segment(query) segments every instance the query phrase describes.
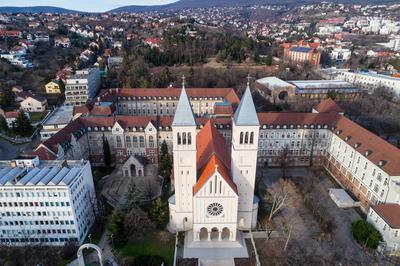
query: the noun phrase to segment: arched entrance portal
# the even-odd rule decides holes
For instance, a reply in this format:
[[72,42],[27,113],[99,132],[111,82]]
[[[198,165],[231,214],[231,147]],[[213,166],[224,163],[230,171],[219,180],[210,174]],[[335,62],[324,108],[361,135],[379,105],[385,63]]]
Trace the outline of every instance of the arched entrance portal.
[[278,99],[281,101],[287,101],[288,97],[288,92],[286,91],[281,91],[278,95]]
[[214,227],[213,229],[212,227],[211,233],[211,237],[210,235],[211,241],[218,241],[219,237],[219,233],[218,229]]
[[97,245],[91,244],[82,244],[84,245],[80,246],[77,252],[78,265],[81,266],[85,266],[85,263],[83,254],[83,250],[86,249],[92,248],[96,250],[98,255],[100,266],[103,266],[102,254],[101,250]]
[[222,234],[222,240],[230,240],[230,231],[226,226],[224,229],[223,227]]
[[199,235],[200,241],[207,241],[208,239],[208,232],[207,228],[204,227],[200,229],[200,231]]
[[136,176],[136,166],[133,164],[131,164],[130,167],[131,176],[134,177]]

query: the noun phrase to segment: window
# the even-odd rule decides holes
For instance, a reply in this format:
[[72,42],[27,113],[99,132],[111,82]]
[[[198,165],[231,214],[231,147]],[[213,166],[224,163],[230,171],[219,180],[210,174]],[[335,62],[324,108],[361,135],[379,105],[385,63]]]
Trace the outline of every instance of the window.
[[186,145],[186,139],[187,141],[186,137],[186,133],[184,133],[186,132],[182,133],[182,144],[185,145]]
[[138,146],[138,140],[136,136],[133,136],[133,147],[137,148]]
[[116,136],[116,143],[118,148],[121,148],[122,146],[121,137],[120,136]]
[[240,144],[243,144],[243,134],[245,133],[241,132],[240,133]]
[[177,142],[179,146],[181,143],[181,136],[179,132],[177,134]]
[[253,144],[254,140],[254,132],[251,132],[250,135],[250,144]]
[[187,141],[189,146],[190,144],[191,146],[191,134],[189,131],[187,138],[188,136],[188,141]]
[[245,134],[245,142],[244,140],[245,144],[248,144],[248,136],[249,138],[248,133],[247,131]]
[[154,140],[153,136],[149,136],[149,146],[150,148],[154,148]]
[[129,148],[133,147],[132,146],[131,137],[130,136],[126,136],[126,146]]
[[139,139],[140,143],[140,147],[143,148],[145,147],[144,141],[144,137],[142,136],[140,136]]

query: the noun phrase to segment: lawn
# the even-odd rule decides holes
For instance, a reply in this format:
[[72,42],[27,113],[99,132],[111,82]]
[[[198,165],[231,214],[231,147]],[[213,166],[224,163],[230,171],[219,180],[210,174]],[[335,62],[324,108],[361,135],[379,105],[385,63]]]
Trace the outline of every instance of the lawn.
[[43,118],[47,115],[48,111],[43,111],[45,112],[35,112],[29,113],[29,116],[32,123],[40,122]]
[[[172,266],[173,264],[175,237],[168,233],[157,231],[159,232],[152,232],[145,235],[144,239],[135,243],[129,243],[117,249],[121,257],[137,257],[142,255],[161,256],[165,258],[168,266]],[[161,233],[163,235],[161,238]]]

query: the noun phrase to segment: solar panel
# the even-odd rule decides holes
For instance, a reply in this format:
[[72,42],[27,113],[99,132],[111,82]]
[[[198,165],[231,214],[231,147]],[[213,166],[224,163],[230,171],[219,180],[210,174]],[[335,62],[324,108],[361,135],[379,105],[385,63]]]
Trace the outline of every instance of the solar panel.
[[22,179],[18,181],[17,185],[24,185],[30,180],[38,173],[40,172],[40,168],[36,168],[38,167],[34,168],[27,173]]
[[69,173],[70,169],[66,167],[64,167],[56,176],[52,178],[52,180],[47,184],[56,185]]
[[39,173],[35,175],[36,176],[32,178],[28,183],[28,185],[36,185],[50,170],[50,168],[48,167],[44,167]]

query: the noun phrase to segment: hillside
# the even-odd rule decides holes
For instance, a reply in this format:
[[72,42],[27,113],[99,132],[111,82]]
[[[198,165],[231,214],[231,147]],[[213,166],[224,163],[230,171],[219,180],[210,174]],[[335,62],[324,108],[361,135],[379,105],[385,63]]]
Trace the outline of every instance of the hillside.
[[81,11],[71,10],[63,8],[51,6],[40,6],[24,7],[4,6],[0,6],[0,13],[65,13],[86,13]]

